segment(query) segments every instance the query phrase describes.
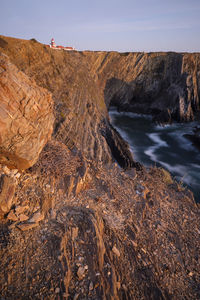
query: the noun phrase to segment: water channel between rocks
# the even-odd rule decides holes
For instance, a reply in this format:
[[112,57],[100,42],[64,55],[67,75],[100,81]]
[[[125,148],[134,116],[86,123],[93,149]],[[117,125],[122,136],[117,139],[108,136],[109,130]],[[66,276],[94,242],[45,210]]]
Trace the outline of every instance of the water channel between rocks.
[[172,125],[160,126],[153,123],[150,116],[145,116],[132,113],[119,113],[115,108],[111,108],[109,112],[112,125],[119,131],[122,136],[129,144],[135,160],[140,162],[146,166],[160,166],[168,170],[177,181],[183,182],[183,184],[188,186],[194,193],[196,201],[200,203],[200,151],[194,147],[190,141],[182,135],[192,133],[192,129],[198,124],[196,122],[186,123],[173,123]]

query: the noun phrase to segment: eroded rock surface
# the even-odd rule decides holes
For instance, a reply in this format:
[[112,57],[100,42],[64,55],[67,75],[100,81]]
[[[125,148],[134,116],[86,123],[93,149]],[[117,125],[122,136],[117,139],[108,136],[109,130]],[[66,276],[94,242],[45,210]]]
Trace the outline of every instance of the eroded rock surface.
[[51,96],[46,90],[38,87],[34,81],[29,79],[26,75],[18,70],[9,60],[4,54],[0,54],[0,162],[12,168],[25,169],[33,165],[37,161],[39,154],[48,140],[51,136],[53,128],[53,104]]

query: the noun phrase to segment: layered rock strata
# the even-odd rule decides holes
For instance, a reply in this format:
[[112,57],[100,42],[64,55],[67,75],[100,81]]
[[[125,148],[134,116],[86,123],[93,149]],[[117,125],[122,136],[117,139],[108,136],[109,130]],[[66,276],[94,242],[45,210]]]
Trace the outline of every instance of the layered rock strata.
[[152,114],[158,121],[163,122],[172,120],[183,121],[188,121],[193,120],[194,114],[199,111],[200,79],[200,53],[191,54],[187,53],[121,53],[109,52],[111,53],[102,52],[98,53],[88,52],[84,54],[91,63],[92,72],[96,74],[100,85],[104,91],[105,100],[108,106],[113,105],[117,106],[120,110],[130,111],[139,113]]
[[38,87],[34,81],[29,78],[15,67],[4,54],[0,54],[0,162],[12,168],[23,169],[29,168],[31,166],[36,162],[42,149],[51,136],[53,129],[53,124],[54,120],[53,113],[53,104],[51,96],[47,90]]

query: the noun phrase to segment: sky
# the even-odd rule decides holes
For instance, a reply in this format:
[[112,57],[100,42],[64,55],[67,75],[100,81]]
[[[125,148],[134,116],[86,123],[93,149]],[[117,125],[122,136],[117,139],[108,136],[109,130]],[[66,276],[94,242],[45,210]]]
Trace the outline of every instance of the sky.
[[123,52],[132,51],[132,52],[141,51],[149,52],[156,51],[195,52],[200,52],[200,0],[91,0],[0,0],[0,34],[2,35],[25,39],[29,39],[34,38],[42,43],[48,44],[53,36],[57,45],[72,46],[79,50],[111,50]]

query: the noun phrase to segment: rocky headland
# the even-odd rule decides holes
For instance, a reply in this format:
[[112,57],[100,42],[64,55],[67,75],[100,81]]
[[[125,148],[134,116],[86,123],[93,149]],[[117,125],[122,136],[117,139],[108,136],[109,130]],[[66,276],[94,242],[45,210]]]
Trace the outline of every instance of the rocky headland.
[[175,299],[200,299],[200,212],[191,192],[173,180],[168,172],[159,168],[145,168],[134,160],[127,144],[109,122],[108,107],[114,104],[118,109],[150,114],[154,115],[156,121],[164,123],[175,120],[182,121],[191,121],[199,110],[200,68],[200,54],[150,53],[83,52],[54,50],[32,39],[28,41],[0,36],[0,43],[0,225],[0,293],[1,299]]

